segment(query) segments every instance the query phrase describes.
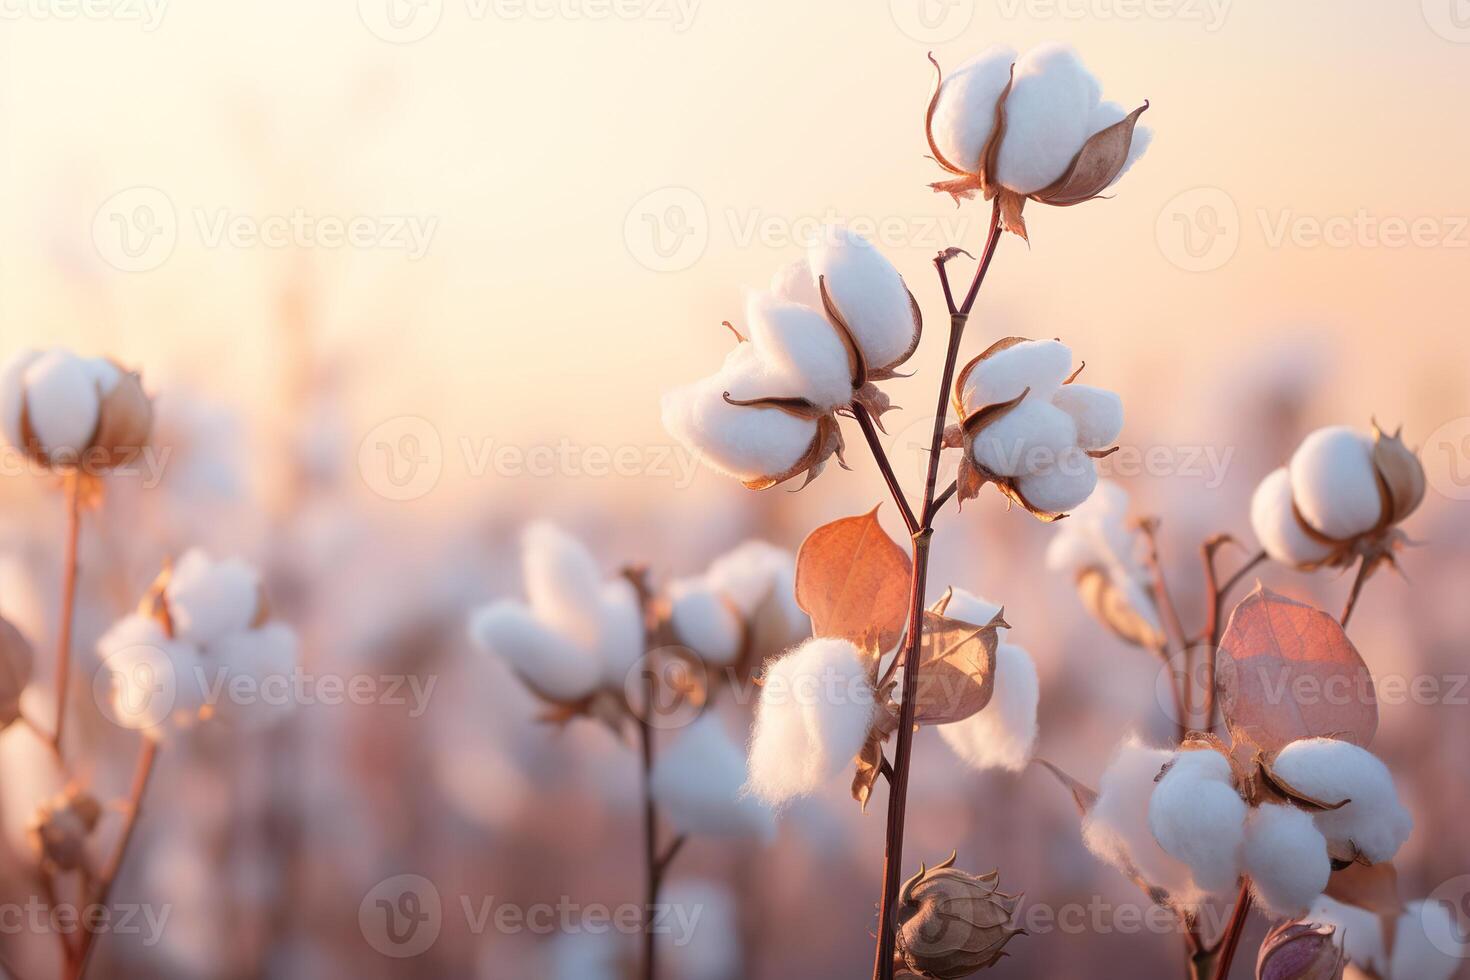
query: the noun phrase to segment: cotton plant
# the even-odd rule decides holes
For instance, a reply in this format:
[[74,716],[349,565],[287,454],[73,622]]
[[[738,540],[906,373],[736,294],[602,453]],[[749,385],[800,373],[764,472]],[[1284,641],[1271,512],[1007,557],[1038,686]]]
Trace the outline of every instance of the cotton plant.
[[1456,918],[1457,912],[1442,902],[1424,899],[1403,902],[1392,888],[1386,895],[1386,904],[1368,908],[1324,896],[1297,925],[1329,930],[1330,940],[1360,978],[1375,980],[1450,980],[1462,966],[1470,947]]

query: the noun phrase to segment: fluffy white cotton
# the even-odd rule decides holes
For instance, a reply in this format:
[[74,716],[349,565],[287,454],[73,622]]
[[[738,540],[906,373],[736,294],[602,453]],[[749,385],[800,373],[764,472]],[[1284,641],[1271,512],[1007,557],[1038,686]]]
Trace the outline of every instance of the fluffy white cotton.
[[1470,955],[1470,949],[1454,913],[1438,901],[1415,901],[1408,904],[1398,920],[1388,974],[1389,980],[1449,980]]
[[[1030,761],[1037,737],[1037,709],[1039,694],[1039,682],[1035,665],[1028,652],[1013,644],[1002,643],[997,647],[995,685],[991,701],[983,710],[957,723],[938,726],[940,735],[962,760],[979,770],[995,768],[1021,772]],[[952,604],[946,614],[956,619]]]
[[770,810],[753,797],[742,795],[747,765],[746,755],[729,736],[720,720],[712,713],[706,713],[685,728],[657,757],[652,776],[652,794],[670,822],[679,832],[698,835],[770,837],[774,831],[774,819]]
[[908,353],[914,344],[916,326],[911,298],[902,278],[894,266],[862,236],[848,229],[830,226],[823,230],[821,240],[809,249],[808,258],[814,280],[824,277],[828,294],[850,329],[871,370],[891,367]]
[[1076,426],[1076,444],[1084,449],[1102,449],[1110,447],[1121,433],[1124,420],[1121,398],[1114,392],[1088,385],[1074,383],[1062,386],[1051,400],[1053,404],[1072,418]]
[[[1110,185],[1116,184],[1131,168],[1134,163],[1143,155],[1151,144],[1154,135],[1152,129],[1140,121],[1134,127],[1128,154],[1122,167]],[[1117,102],[1101,102],[1094,111],[1088,129],[1093,133],[1099,132],[1123,120],[1130,112]]]
[[1344,952],[1354,966],[1379,973],[1383,980],[1394,980],[1386,971],[1387,960],[1383,938],[1383,922],[1375,913],[1339,902],[1324,895],[1317,899],[1306,920],[1319,925],[1331,925],[1334,929],[1333,940]]
[[757,351],[798,381],[800,394],[821,409],[831,411],[852,401],[852,371],[847,351],[837,331],[818,307],[814,308],[782,300],[768,293],[753,293],[747,302],[747,328]]
[[1292,565],[1307,565],[1322,561],[1332,553],[1332,548],[1311,538],[1302,527],[1294,512],[1290,474],[1285,466],[1270,473],[1259,485],[1252,498],[1250,515],[1253,530],[1262,547],[1273,560]]
[[1047,550],[1046,563],[1048,568],[1056,572],[1075,573],[1090,568],[1119,569],[1126,577],[1141,576],[1143,571],[1136,557],[1134,532],[1127,526],[1129,503],[1127,492],[1113,481],[1101,480],[1088,500],[1076,508],[1067,521],[1061,523]]
[[100,397],[94,373],[82,359],[62,349],[52,349],[42,354],[29,364],[24,373],[25,398],[31,430],[49,455],[76,458],[89,446],[97,426],[100,410]]
[[119,621],[98,640],[97,651],[111,685],[110,709],[112,719],[125,727],[142,731],[153,739],[162,738],[172,721],[185,726],[194,721],[204,703],[203,666],[197,647],[192,644],[169,638],[159,624],[148,617],[133,613]]
[[816,790],[826,781],[850,766],[865,742],[875,714],[875,697],[858,647],[844,639],[816,637],[771,663],[764,677],[751,743],[747,790],[773,807]]
[[704,577],[709,587],[722,593],[745,616],[753,615],[772,593],[782,572],[794,571],[795,558],[790,552],[761,540],[750,540],[742,543],[710,564]]
[[176,637],[187,642],[205,645],[223,636],[248,628],[259,614],[261,589],[259,574],[247,564],[237,559],[212,560],[208,554],[197,548],[187,552],[174,567],[165,590],[165,597]]
[[626,963],[629,962],[630,944],[626,936],[616,932],[573,931],[558,934],[548,942],[547,961],[547,977],[551,980],[623,980],[627,976]]
[[738,907],[728,888],[711,881],[681,879],[671,883],[660,900],[671,909],[670,921],[675,931],[662,954],[660,961],[668,963],[668,975],[683,980],[732,980],[748,975],[743,967],[742,944],[739,928]]
[[560,631],[569,639],[585,647],[592,647],[598,642],[602,627],[598,604],[602,575],[595,558],[580,541],[550,523],[538,522],[527,527],[521,537],[522,570],[524,585],[531,609],[543,623]]
[[820,311],[824,309],[819,287],[813,274],[808,256],[804,255],[782,267],[773,275],[769,288],[770,293],[776,298]]
[[1094,461],[1077,447],[1070,447],[1061,455],[1053,469],[1033,475],[1023,475],[1017,482],[1017,489],[1034,509],[1051,513],[1065,513],[1085,502],[1097,485],[1098,477]]
[[741,650],[744,633],[742,621],[732,601],[701,579],[675,581],[669,588],[671,603],[671,624],[678,642],[694,651],[706,662],[718,666],[733,664]]
[[1273,772],[1297,791],[1327,803],[1351,800],[1336,810],[1317,813],[1313,819],[1331,845],[1345,852],[1354,845],[1371,863],[1390,861],[1412,831],[1413,819],[1400,802],[1389,769],[1368,750],[1338,739],[1314,738],[1297,740],[1282,748],[1273,763]]
[[1009,46],[995,44],[945,76],[934,109],[931,131],[936,147],[947,162],[969,173],[977,173],[981,164],[981,154],[992,132],[999,98],[1009,81],[1011,66],[1016,62],[1017,52]]
[[778,409],[731,405],[723,398],[726,392],[739,399],[792,396],[799,388],[781,373],[762,363],[751,343],[741,343],[730,353],[718,374],[667,393],[662,400],[662,420],[667,431],[716,470],[745,481],[780,476],[792,469],[810,450],[818,427],[814,420],[799,418]]
[[[218,638],[203,649],[203,660],[206,674],[205,701],[220,715],[231,721],[248,720],[253,723],[268,723],[284,715],[293,705],[291,698],[282,696],[292,690],[292,676],[298,662],[298,640],[295,631],[283,623],[269,622],[257,628],[244,630]],[[231,685],[240,683],[237,678],[249,679],[244,700],[231,694]]]
[[1244,870],[1251,877],[1258,901],[1276,915],[1283,917],[1299,917],[1315,902],[1327,886],[1332,869],[1326,840],[1316,826],[1310,814],[1294,806],[1265,803],[1251,811],[1246,827],[1243,855]]
[[526,607],[511,601],[500,601],[477,610],[470,620],[470,634],[473,640],[484,649],[507,662],[522,680],[535,691],[552,700],[567,702],[577,701],[591,694],[599,686],[602,665],[592,653],[544,625]]
[[1231,771],[1227,758],[1212,750],[1181,751],[1155,787],[1149,805],[1149,827],[1162,850],[1190,867],[1196,886],[1206,893],[1222,893],[1234,886],[1239,876],[1242,844],[1248,807],[1230,781]]
[[1301,515],[1312,528],[1333,539],[1347,539],[1371,530],[1379,522],[1383,503],[1373,459],[1373,443],[1371,437],[1344,426],[1333,426],[1317,430],[1306,437],[1293,455],[1289,465],[1292,494]]
[[[943,614],[947,618],[979,626],[984,626],[990,623],[1002,609],[1001,605],[974,594],[962,588],[952,587]],[[997,628],[997,637],[1003,641],[1007,633],[1006,628]]]
[[1145,745],[1131,735],[1122,744],[1099,781],[1097,801],[1083,822],[1084,842],[1096,856],[1127,873],[1134,868],[1149,884],[1166,889],[1175,901],[1187,903],[1195,898],[1188,866],[1168,854],[1160,847],[1149,826],[1149,809],[1156,778],[1174,754]]
[[1077,428],[1071,416],[1049,402],[1034,396],[1029,396],[975,434],[972,444],[974,459],[989,472],[1005,476],[1023,476],[1052,472],[1069,449],[1077,446]]
[[1037,192],[1055,182],[1066,172],[1092,131],[1089,127],[1100,100],[1100,86],[1071,47],[1053,43],[1033,48],[1017,59],[1013,86],[1007,101],[1007,128],[997,160],[997,177],[1002,184],[1023,195]]
[[616,578],[603,583],[598,598],[600,631],[596,651],[601,667],[604,686],[620,690],[645,653],[645,635],[643,615],[636,591],[631,582],[621,578]]
[[1031,397],[1049,402],[1071,372],[1072,352],[1066,345],[1054,340],[1026,340],[990,355],[970,369],[965,378],[961,394],[967,412],[973,412],[988,406],[1008,402],[1018,397],[1029,387]]
[[21,417],[25,402],[25,375],[30,366],[41,356],[40,352],[32,349],[23,349],[11,357],[0,376],[0,418],[3,422],[6,439],[14,448],[23,449],[24,438],[21,429]]

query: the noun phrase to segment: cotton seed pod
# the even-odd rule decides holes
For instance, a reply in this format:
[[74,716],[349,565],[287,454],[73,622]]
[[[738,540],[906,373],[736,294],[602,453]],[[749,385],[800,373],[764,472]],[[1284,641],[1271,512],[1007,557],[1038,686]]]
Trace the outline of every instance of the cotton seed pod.
[[1334,928],[1329,925],[1317,925],[1301,922],[1283,922],[1272,929],[1260,946],[1256,970],[1257,980],[1341,980],[1344,974],[1345,960],[1342,950],[1334,941]]
[[0,617],[0,731],[17,721],[21,714],[20,701],[22,692],[29,682],[34,664],[34,652],[28,640],[9,622]]
[[51,468],[85,468],[90,472],[107,470],[133,461],[146,445],[152,425],[152,406],[137,374],[108,359],[79,357],[60,348],[42,352],[27,350],[15,356],[0,376],[0,401],[7,440],[36,463]]
[[101,807],[95,798],[74,788],[69,788],[61,794],[40,806],[28,826],[28,838],[37,857],[46,868],[62,871],[72,871],[82,866],[86,856],[86,842],[100,819]]
[[926,980],[959,980],[996,964],[1011,938],[1026,932],[1014,924],[1014,916],[1020,897],[999,892],[997,871],[979,877],[953,867],[958,854],[954,855],[932,868],[923,868],[903,885],[899,897],[895,966]]

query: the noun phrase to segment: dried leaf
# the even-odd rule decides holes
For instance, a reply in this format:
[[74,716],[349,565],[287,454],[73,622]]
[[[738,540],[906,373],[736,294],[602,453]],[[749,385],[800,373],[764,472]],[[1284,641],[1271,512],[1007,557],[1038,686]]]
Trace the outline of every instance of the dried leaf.
[[909,556],[885,532],[877,520],[878,507],[866,514],[842,519],[817,528],[804,541],[798,554],[795,587],[797,602],[813,621],[814,635],[846,638],[861,646],[886,651],[895,647],[906,623],[912,566]]
[[1055,206],[1070,206],[1096,198],[1115,180],[1127,161],[1137,120],[1150,105],[1146,102],[1122,120],[1092,135],[1086,142],[1066,172],[1055,182],[1031,196],[1040,202]]
[[1216,681],[1222,711],[1235,743],[1249,742],[1270,756],[1296,739],[1329,736],[1367,747],[1377,728],[1377,711],[1372,674],[1336,620],[1327,613],[1258,586],[1233,612],[1221,642]]
[[1387,496],[1387,522],[1393,524],[1399,523],[1411,514],[1422,502],[1426,491],[1426,474],[1418,456],[1401,441],[1401,432],[1396,432],[1391,436],[1385,435],[1374,422],[1373,428],[1374,442],[1373,461]]
[[1095,567],[1082,570],[1077,579],[1077,590],[1084,605],[1094,618],[1109,628],[1113,633],[1126,642],[1150,650],[1158,649],[1164,643],[1164,637],[1151,621],[1130,604],[1122,591],[1116,587],[1107,572],[1100,568]]
[[860,803],[860,808],[864,811],[882,768],[883,756],[882,739],[871,735],[858,757],[856,769],[851,789],[853,799]]
[[1085,818],[1095,804],[1098,798],[1098,793],[1070,775],[1054,764],[1044,759],[1036,758],[1035,762],[1050,771],[1071,793],[1080,815]]
[[978,625],[951,619],[931,610],[925,611],[915,696],[915,723],[946,724],[963,720],[982,710],[990,702],[994,686],[998,628],[1006,625],[999,613],[990,624]]
[[1017,235],[1029,243],[1029,239],[1024,219],[1022,214],[1026,201],[1025,197],[1007,189],[1002,188],[998,194],[1000,205],[1000,215],[1002,227],[1006,230]]

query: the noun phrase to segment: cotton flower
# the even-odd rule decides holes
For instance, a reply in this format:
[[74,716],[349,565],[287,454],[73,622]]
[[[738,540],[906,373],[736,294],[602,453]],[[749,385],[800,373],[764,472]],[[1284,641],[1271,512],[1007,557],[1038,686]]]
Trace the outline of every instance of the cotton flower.
[[1079,594],[1090,613],[1125,641],[1153,650],[1163,642],[1164,633],[1146,571],[1136,556],[1137,532],[1127,524],[1129,504],[1127,492],[1114,482],[1102,480],[1091,497],[1073,511],[1068,520],[1061,523],[1045,554],[1048,569],[1075,576]]
[[1075,205],[1102,195],[1142,154],[1151,140],[1151,131],[1136,124],[1147,103],[1132,111],[1101,99],[1101,86],[1071,47],[1048,43],[1017,57],[1015,50],[1003,45],[992,46],[945,77],[935,61],[938,76],[925,121],[931,155],[953,178],[930,185],[961,200],[979,191],[988,200],[999,196],[1007,229],[1026,236],[1022,210],[1027,199],[1059,206]]
[[676,830],[682,833],[729,837],[770,837],[775,829],[771,811],[754,798],[742,795],[747,765],[746,755],[728,735],[719,719],[713,713],[705,713],[685,728],[659,755],[654,766],[651,785],[653,797]]
[[1186,904],[1197,899],[1199,890],[1193,885],[1189,866],[1166,852],[1155,838],[1150,826],[1150,802],[1156,779],[1174,755],[1170,751],[1147,746],[1131,735],[1121,745],[1099,781],[1098,798],[1084,819],[1083,834],[1086,845],[1096,856],[1130,876],[1137,876],[1175,902]]
[[1176,754],[1153,790],[1149,803],[1149,825],[1154,837],[1166,853],[1188,865],[1198,889],[1208,893],[1224,892],[1234,885],[1240,874],[1241,851],[1248,808],[1234,784],[1230,761],[1213,749],[1184,750]]
[[1263,803],[1251,811],[1246,826],[1243,854],[1243,862],[1259,903],[1278,916],[1296,916],[1306,911],[1326,889],[1332,868],[1326,840],[1316,826],[1310,814],[1294,806]]
[[132,461],[147,443],[153,410],[136,374],[105,358],[81,358],[59,347],[45,351],[25,350],[15,355],[0,374],[0,406],[5,434],[11,445],[42,466],[64,468],[84,468],[89,472],[106,470]]
[[589,700],[600,691],[612,692],[621,699],[627,678],[644,653],[644,628],[640,601],[631,583],[623,578],[604,579],[594,557],[581,543],[553,525],[539,522],[528,527],[522,537],[522,566],[528,605],[504,599],[477,609],[470,617],[469,634],[478,646],[505,661],[530,691],[557,709],[557,718],[590,711]]
[[[1020,773],[1030,761],[1037,736],[1037,708],[1039,696],[1039,680],[1034,662],[1026,649],[1004,641],[1008,630],[998,627],[994,688],[990,702],[985,708],[961,721],[937,726],[940,735],[962,760],[978,770],[997,768]],[[988,624],[1001,612],[1001,606],[954,587],[939,612],[947,618],[981,626]]]
[[1389,769],[1369,751],[1351,743],[1331,738],[1311,738],[1294,741],[1282,748],[1270,765],[1272,778],[1297,793],[1336,807],[1315,813],[1315,824],[1328,841],[1334,856],[1348,860],[1360,854],[1372,864],[1391,860],[1412,831],[1413,819],[1400,802]]
[[1395,527],[1417,508],[1425,494],[1426,480],[1422,464],[1397,435],[1387,436],[1375,426],[1366,434],[1341,425],[1313,431],[1297,448],[1288,465],[1273,472],[1258,486],[1251,504],[1252,526],[1265,551],[1275,560],[1305,569],[1349,564],[1360,556],[1374,564],[1390,560],[1404,537]]
[[739,479],[753,489],[765,489],[804,474],[809,483],[834,455],[842,462],[843,439],[835,415],[856,403],[877,417],[890,407],[875,383],[892,377],[917,347],[922,325],[917,305],[895,268],[862,237],[842,228],[828,228],[806,256],[777,274],[770,291],[750,294],[746,309],[746,336],[736,330],[737,345],[714,375],[665,394],[662,405],[664,427],[712,468]]
[[845,639],[815,637],[769,664],[764,678],[751,741],[747,790],[769,805],[778,806],[796,797],[811,793],[852,763],[865,744],[875,719],[876,699],[869,670],[856,646]]
[[1108,454],[1123,425],[1122,403],[1116,394],[1100,388],[1076,384],[1070,349],[1057,341],[1007,338],[991,346],[957,373],[954,395],[955,410],[962,422],[950,439],[965,449],[960,471],[960,498],[973,498],[987,481],[1042,520],[1055,520],[1088,499],[1098,482],[1095,460]]

